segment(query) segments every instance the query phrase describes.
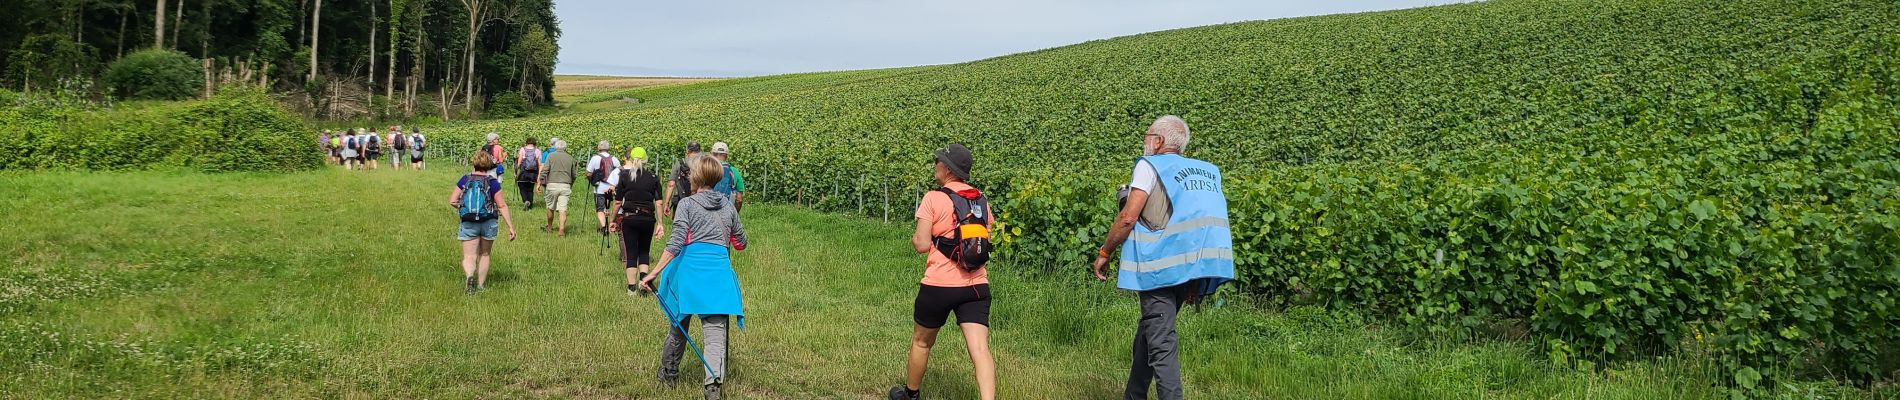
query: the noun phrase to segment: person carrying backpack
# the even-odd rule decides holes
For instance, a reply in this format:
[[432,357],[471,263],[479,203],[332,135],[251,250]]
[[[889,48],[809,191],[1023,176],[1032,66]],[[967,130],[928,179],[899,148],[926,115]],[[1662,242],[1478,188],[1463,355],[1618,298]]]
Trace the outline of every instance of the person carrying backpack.
[[[726,381],[729,328],[735,319],[741,329],[745,322],[743,301],[738,278],[732,267],[731,251],[744,249],[748,241],[737,212],[729,198],[709,188],[721,178],[720,165],[710,157],[700,156],[690,162],[693,194],[681,200],[679,214],[672,220],[674,235],[670,236],[653,273],[639,280],[638,289],[654,291],[658,304],[669,323],[667,335],[662,345],[658,378],[661,384],[670,386],[677,383],[681,359],[689,345],[701,358],[701,364],[706,370],[702,384],[706,400],[716,400],[722,398],[722,386]],[[702,322],[703,342],[692,342],[686,330],[686,324],[696,315]]]
[[402,132],[398,126],[390,125],[388,137],[393,151],[390,152],[390,158],[392,169],[401,169],[403,158],[408,157],[408,139]]
[[515,154],[518,172],[516,182],[519,194],[523,199],[525,210],[532,210],[536,183],[539,175],[539,169],[541,161],[541,154],[536,145],[536,138],[530,137],[525,140],[524,146],[518,149]]
[[424,160],[424,151],[427,145],[426,138],[418,128],[412,127],[410,131],[409,139],[410,143],[410,160],[414,169],[419,170],[423,170],[425,165]]
[[629,151],[629,156],[618,170],[607,178],[607,184],[612,187],[611,195],[617,215],[611,220],[609,230],[620,233],[629,296],[643,294],[637,284],[650,270],[651,241],[664,236],[665,230],[657,225],[659,219],[658,212],[662,204],[661,187],[658,176],[646,170],[647,154],[645,148],[635,147]]
[[516,239],[516,230],[506,203],[502,196],[502,186],[498,178],[490,174],[496,167],[496,160],[484,153],[478,153],[471,158],[472,172],[461,177],[449,199],[450,205],[457,210],[460,219],[457,237],[463,248],[462,266],[465,273],[465,294],[472,294],[484,288],[490,267],[493,243],[498,237],[499,224],[506,223],[510,242]]
[[672,215],[677,208],[678,201],[688,195],[690,187],[688,162],[701,152],[700,142],[692,141],[685,146],[685,156],[675,162],[668,176],[668,188],[663,203],[667,206],[661,210],[661,215]]
[[[537,186],[547,191],[543,201],[548,205],[547,224],[541,229],[545,232],[558,232],[559,237],[566,237],[567,211],[572,191],[572,186],[578,177],[576,172],[577,164],[574,158],[566,152],[567,142],[557,138],[551,140],[549,153],[543,161],[537,182]],[[555,226],[557,213],[559,217],[558,230]]]
[[1176,317],[1184,304],[1195,304],[1236,276],[1228,211],[1220,169],[1211,163],[1182,156],[1191,136],[1184,120],[1171,115],[1158,118],[1143,135],[1143,154],[1133,168],[1128,193],[1092,265],[1094,277],[1102,282],[1109,279],[1103,272],[1115,251],[1120,250],[1116,279],[1118,288],[1137,292],[1140,314],[1132,347],[1132,363],[1123,398],[1147,398],[1151,383],[1160,399],[1182,399],[1184,392],[1176,329]]
[[506,170],[505,166],[507,158],[505,155],[505,149],[499,142],[499,133],[491,132],[486,135],[486,143],[478,151],[489,154],[497,164],[494,175],[499,178],[505,175]]
[[895,400],[914,400],[918,398],[931,349],[948,316],[955,313],[971,361],[980,398],[990,400],[995,398],[996,383],[994,359],[989,349],[991,294],[986,267],[990,251],[989,232],[994,223],[994,214],[986,197],[977,189],[967,183],[974,162],[971,152],[961,144],[951,144],[935,153],[934,178],[942,187],[924,194],[915,213],[917,223],[911,242],[915,251],[926,255],[926,266],[913,307],[913,338],[908,357],[905,383],[889,390],[889,398]]
[[603,140],[597,144],[597,153],[590,158],[586,165],[587,178],[588,182],[593,188],[594,201],[599,233],[605,235],[609,233],[607,217],[611,201],[607,197],[607,192],[612,188],[605,183],[607,176],[618,167],[619,162],[612,156],[610,142]]
[[723,142],[716,142],[712,145],[711,153],[721,164],[723,171],[722,179],[713,189],[734,199],[735,208],[742,209],[743,207],[745,186],[743,176],[738,168],[734,167],[729,160],[729,146]]
[[342,163],[346,170],[352,170],[356,169],[357,153],[360,146],[358,142],[358,138],[354,130],[345,130],[342,141],[342,146],[340,150],[340,155]]
[[381,144],[382,140],[378,134],[372,130],[364,128],[362,137],[366,140],[364,158],[369,169],[372,170],[378,169],[378,164],[380,164],[381,148]]

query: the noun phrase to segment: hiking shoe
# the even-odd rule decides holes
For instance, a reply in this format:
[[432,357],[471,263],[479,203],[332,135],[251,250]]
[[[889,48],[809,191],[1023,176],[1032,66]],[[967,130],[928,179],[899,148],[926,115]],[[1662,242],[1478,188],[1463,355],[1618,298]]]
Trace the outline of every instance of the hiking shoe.
[[897,385],[890,390],[888,398],[891,400],[917,400],[918,397],[909,395],[907,388],[903,385]]
[[670,389],[677,388],[678,382],[678,375],[668,375],[664,373],[659,373],[657,381],[663,386]]
[[465,282],[465,294],[474,294],[477,290],[477,285],[475,277],[466,277]]
[[706,400],[720,400],[722,397],[721,385],[716,383],[707,385],[704,388],[704,395]]

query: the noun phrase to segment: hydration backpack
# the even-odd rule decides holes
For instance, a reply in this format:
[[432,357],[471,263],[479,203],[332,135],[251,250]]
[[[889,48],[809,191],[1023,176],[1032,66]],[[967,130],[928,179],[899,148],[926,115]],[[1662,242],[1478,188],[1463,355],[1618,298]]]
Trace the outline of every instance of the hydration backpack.
[[408,146],[408,141],[404,135],[399,133],[394,136],[395,140],[392,142],[393,148],[400,151],[403,150],[407,150]]
[[947,257],[965,271],[975,271],[983,268],[990,258],[990,254],[993,250],[991,239],[989,214],[991,210],[986,197],[974,189],[968,190],[966,195],[942,186],[937,191],[946,194],[953,203],[956,226],[951,232],[951,237],[935,237],[934,241],[938,251]]
[[410,135],[411,147],[416,150],[423,150],[426,146],[426,142],[424,136],[418,133]]
[[609,156],[601,156],[593,171],[589,173],[587,179],[591,185],[597,185],[601,182],[605,181],[606,175],[610,169],[616,169],[617,163]]
[[357,137],[352,135],[345,138],[345,149],[355,150],[357,147]]
[[461,220],[465,222],[484,222],[496,218],[497,214],[495,201],[488,191],[494,178],[490,176],[470,174],[466,177],[460,206],[458,210]]
[[378,150],[380,141],[377,135],[371,134],[368,139],[366,148],[372,151]]
[[539,153],[537,152],[530,151],[526,157],[521,157],[522,171],[537,171],[539,167],[540,161],[538,157]]

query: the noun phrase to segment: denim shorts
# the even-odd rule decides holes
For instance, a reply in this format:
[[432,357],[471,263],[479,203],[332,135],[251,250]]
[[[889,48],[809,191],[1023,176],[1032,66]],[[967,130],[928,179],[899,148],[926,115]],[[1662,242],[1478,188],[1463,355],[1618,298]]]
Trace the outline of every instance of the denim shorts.
[[458,240],[463,241],[473,240],[479,237],[486,240],[493,241],[497,239],[499,228],[499,218],[481,222],[459,222],[458,236]]

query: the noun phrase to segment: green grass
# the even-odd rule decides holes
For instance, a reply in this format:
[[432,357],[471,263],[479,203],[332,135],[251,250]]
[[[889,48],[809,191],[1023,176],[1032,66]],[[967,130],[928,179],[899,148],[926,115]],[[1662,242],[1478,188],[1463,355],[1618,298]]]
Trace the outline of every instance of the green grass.
[[[0,355],[0,391],[10,398],[185,397],[248,398],[691,398],[694,388],[664,389],[652,382],[659,339],[666,328],[652,299],[625,296],[621,270],[587,233],[560,239],[539,232],[541,209],[517,214],[520,241],[498,243],[490,290],[471,297],[460,293],[459,253],[445,196],[459,168],[441,164],[433,171],[347,172],[335,169],[285,175],[178,173],[174,172],[0,174],[9,226],[0,230]],[[1596,373],[1551,366],[1526,343],[1494,340],[1457,341],[1394,330],[1356,316],[1313,309],[1263,310],[1231,297],[1227,304],[1183,314],[1180,324],[1189,395],[1195,398],[1502,398],[1635,399],[1720,397],[1712,367],[1693,356],[1626,362]],[[748,304],[748,327],[735,335],[729,394],[736,398],[871,398],[900,380],[909,332],[910,303],[922,261],[908,250],[907,226],[759,204],[744,215],[754,246],[736,257]],[[1002,398],[1105,398],[1119,396],[1136,312],[1131,296],[1085,278],[1080,265],[1064,276],[1031,276],[1004,264],[995,268],[994,340]],[[973,398],[974,388],[958,333],[944,332],[925,384],[931,398]],[[1845,397],[1873,397],[1869,393],[1823,385],[1799,388]],[[573,230],[586,232],[592,216],[574,216]],[[697,361],[687,361],[685,382],[697,380]]]

